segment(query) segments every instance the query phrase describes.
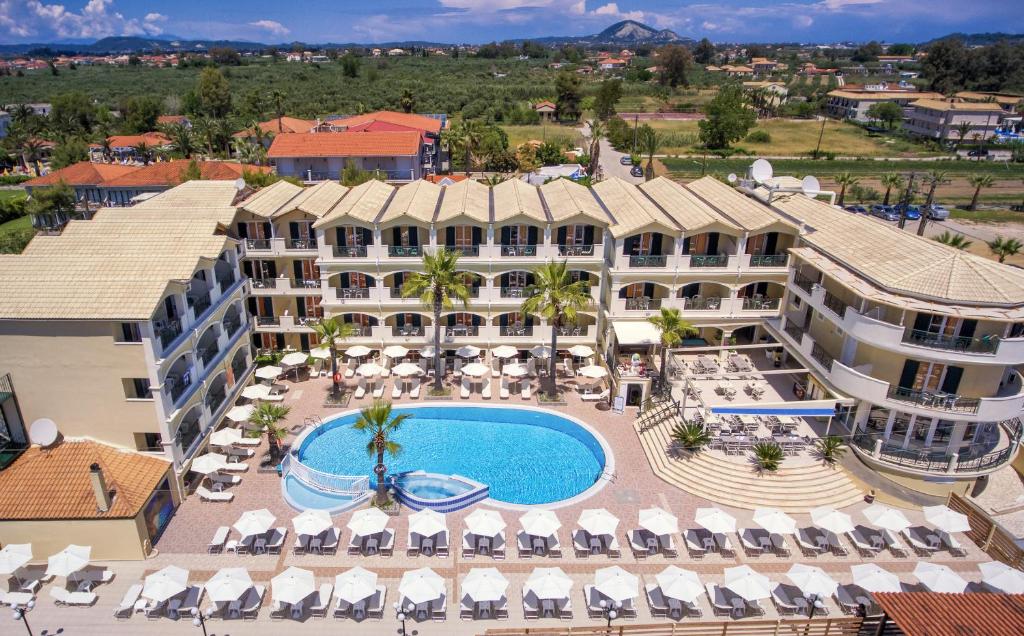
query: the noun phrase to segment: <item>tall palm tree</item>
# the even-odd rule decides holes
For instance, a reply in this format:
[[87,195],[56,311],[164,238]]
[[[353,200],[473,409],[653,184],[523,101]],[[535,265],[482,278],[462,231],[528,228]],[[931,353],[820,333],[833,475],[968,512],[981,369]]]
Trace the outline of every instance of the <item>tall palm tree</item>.
[[483,123],[478,120],[471,120],[464,123],[463,127],[465,136],[464,150],[465,156],[465,170],[467,177],[470,173],[474,155],[476,154],[485,133],[485,129]]
[[37,178],[41,175],[38,161],[45,143],[40,139],[33,137],[29,137],[22,142],[20,148],[23,162],[27,171],[30,166],[33,170]]
[[949,172],[947,170],[933,169],[924,177],[924,182],[928,184],[928,191],[924,205],[924,209],[921,214],[917,231],[917,236],[924,236],[925,230],[929,221],[928,214],[928,210],[933,204],[938,185],[948,182],[948,176]]
[[340,321],[337,316],[323,319],[312,325],[314,332],[321,343],[326,343],[329,347],[331,362],[332,395],[337,396],[340,386],[337,364],[337,358],[336,345],[338,340],[345,340],[355,335],[356,331],[354,324]]
[[680,309],[661,307],[659,315],[649,317],[648,321],[657,327],[661,334],[661,366],[660,373],[661,387],[665,386],[667,374],[667,354],[670,347],[677,346],[686,338],[698,333],[697,329],[690,323],[682,319]]
[[954,127],[958,135],[954,148],[955,153],[959,151],[963,142],[971,130],[972,126],[968,121],[964,121]]
[[405,113],[411,113],[415,107],[416,101],[414,95],[410,89],[404,89],[399,101],[400,106]]
[[1019,253],[1024,247],[1024,243],[1015,238],[1006,238],[999,235],[997,238],[987,243],[991,252],[996,255],[1000,263],[1004,263],[1009,256],[1013,256]]
[[265,435],[267,439],[272,463],[277,464],[280,457],[280,443],[287,435],[288,429],[278,424],[290,413],[290,407],[270,402],[261,402],[253,411],[248,420],[254,425],[255,429],[248,432],[248,436],[258,438]]
[[432,254],[424,253],[422,271],[412,273],[402,287],[402,297],[419,297],[422,303],[433,312],[435,364],[435,390],[441,393],[443,376],[440,342],[441,327],[440,320],[442,310],[451,310],[454,306],[454,301],[460,302],[463,306],[468,308],[470,293],[467,283],[470,279],[467,274],[458,270],[458,260],[461,253],[442,247]]
[[465,129],[462,122],[458,121],[450,124],[446,129],[441,132],[441,140],[442,144],[448,151],[449,160],[455,156],[463,154],[466,150],[466,138]]
[[595,118],[587,122],[590,130],[589,162],[587,170],[588,175],[592,178],[596,178],[597,172],[599,167],[600,149],[600,141],[606,134],[606,129],[603,123],[599,120]]
[[284,99],[284,93],[278,89],[272,89],[270,97],[271,101],[274,103],[275,111],[275,118],[277,119],[278,127],[278,133],[283,132],[283,124],[282,119],[284,115],[283,101]]
[[840,192],[836,203],[840,206],[843,206],[847,189],[859,183],[860,179],[849,172],[843,172],[836,176],[835,179],[836,183],[840,185]]
[[974,243],[961,234],[954,234],[948,231],[944,231],[943,233],[932,238],[934,240],[959,250],[965,250]]
[[576,322],[578,313],[591,305],[591,297],[585,281],[573,281],[567,266],[567,261],[562,261],[549,261],[533,270],[534,283],[527,288],[527,297],[521,305],[521,312],[528,315],[537,315],[548,321],[551,328],[551,351],[548,374],[549,386],[548,394],[553,399],[556,395],[557,336],[559,328]]
[[654,176],[653,159],[659,148],[661,143],[660,137],[653,128],[646,124],[639,129],[637,134],[639,148],[642,154],[646,154],[648,158],[644,173],[645,181],[653,180]]
[[384,457],[385,453],[393,457],[398,455],[402,448],[400,444],[391,439],[392,434],[399,430],[403,422],[412,416],[408,413],[393,415],[391,403],[380,400],[375,400],[372,405],[361,410],[359,417],[353,425],[354,429],[370,433],[370,440],[365,447],[369,456],[376,455],[377,462],[373,469],[376,477],[376,500],[378,505],[383,505],[387,503]]
[[133,150],[136,158],[141,159],[144,165],[147,166],[151,159],[151,148],[147,143],[143,141],[134,146]]
[[987,188],[992,186],[994,182],[993,175],[983,174],[973,175],[968,178],[969,183],[975,188],[969,208],[972,211],[976,210],[979,196],[982,188]]
[[886,187],[883,203],[883,205],[889,205],[891,192],[894,188],[898,189],[902,187],[903,179],[898,173],[890,172],[882,175],[880,180],[882,186]]
[[171,142],[171,146],[174,151],[180,154],[186,159],[191,159],[193,153],[195,149],[195,136],[191,129],[181,124],[178,124],[166,127],[165,131]]

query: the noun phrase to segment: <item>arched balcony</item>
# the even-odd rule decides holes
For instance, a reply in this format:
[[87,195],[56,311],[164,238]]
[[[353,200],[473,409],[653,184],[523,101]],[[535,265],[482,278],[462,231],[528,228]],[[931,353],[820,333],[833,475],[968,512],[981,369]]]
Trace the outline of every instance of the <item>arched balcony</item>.
[[221,331],[221,327],[219,323],[214,323],[207,328],[200,337],[196,346],[197,356],[203,365],[204,369],[212,362],[219,352],[219,339]]
[[208,388],[204,398],[204,404],[211,418],[224,402],[226,398],[227,380],[226,372],[222,372],[209,382]]
[[498,327],[498,335],[501,337],[528,337],[534,335],[534,326],[539,326],[540,322],[535,316],[518,312],[501,313],[493,319],[492,324]]
[[651,282],[638,282],[623,286],[618,291],[616,307],[618,310],[631,311],[648,311],[660,309],[663,299],[670,297],[670,289],[666,286]]
[[388,257],[393,258],[414,258],[418,259],[423,256],[425,247],[430,241],[430,233],[428,227],[416,225],[397,225],[381,230],[382,243],[386,246]]
[[776,311],[779,307],[784,290],[784,285],[774,282],[763,281],[748,284],[739,290],[738,297],[742,299],[742,311]]
[[246,346],[242,346],[237,349],[232,357],[231,364],[231,372],[233,381],[232,386],[240,381],[243,377],[250,364],[249,355],[249,348]]
[[704,232],[684,237],[681,253],[683,257],[689,256],[689,269],[710,269],[727,267],[729,256],[736,254],[738,246],[738,237],[720,232]]
[[413,312],[407,312],[403,313],[397,313],[386,317],[384,323],[386,327],[390,327],[393,334],[397,336],[409,337],[425,335],[433,325],[432,318],[424,314]]
[[486,232],[484,227],[477,225],[454,224],[436,227],[437,235],[437,242],[448,250],[458,252],[464,257],[477,257],[480,253],[480,246],[486,242]]
[[361,272],[351,271],[331,274],[328,279],[328,287],[324,300],[342,303],[364,301],[378,298],[376,287],[377,283],[375,278]]
[[622,245],[622,255],[628,257],[630,268],[666,268],[668,257],[673,252],[675,239],[671,236],[656,231],[639,233],[626,237]]
[[478,336],[480,329],[485,323],[485,318],[479,315],[467,312],[454,312],[441,316],[441,323],[445,328],[445,334],[448,338],[471,336]]
[[201,423],[202,415],[202,405],[196,404],[184,415],[175,433],[174,438],[175,444],[184,455],[189,450],[198,438],[202,429]]
[[155,336],[159,340],[162,353],[181,335],[183,328],[182,318],[185,308],[177,294],[170,294],[164,297],[152,320]]
[[225,293],[237,280],[237,267],[234,252],[225,251],[221,253],[214,265],[214,278],[219,294]]
[[527,290],[529,286],[534,284],[535,280],[533,273],[528,271],[517,270],[504,273],[496,277],[495,283],[499,290],[500,297],[504,299],[519,299],[527,297]]
[[245,322],[246,314],[241,301],[237,301],[228,307],[221,322],[222,329],[229,339],[234,337]]
[[359,337],[368,337],[372,335],[372,328],[378,326],[379,320],[377,317],[363,313],[345,313],[339,315],[341,322],[353,324],[355,331],[354,336]]
[[502,257],[530,257],[537,256],[538,250],[538,245],[542,243],[544,233],[542,228],[536,225],[516,224],[508,224],[495,227],[495,236],[500,246],[500,253]]
[[196,380],[195,376],[194,359],[192,353],[188,352],[178,357],[168,369],[163,386],[163,392],[170,397],[171,405],[177,404],[181,398],[190,388]]
[[718,311],[722,309],[724,304],[729,302],[731,291],[727,285],[719,283],[703,281],[686,284],[677,291],[677,298],[682,299],[681,309],[685,311]]
[[573,257],[595,256],[595,243],[601,243],[594,240],[602,236],[602,229],[590,224],[581,224],[577,223],[558,226],[554,228],[554,239],[557,246],[559,256],[567,258]]
[[749,235],[747,239],[745,251],[749,258],[751,268],[782,267],[786,266],[788,249],[794,245],[795,237],[792,235],[771,231]]
[[324,233],[326,248],[334,258],[365,258],[367,254],[367,247],[374,245],[374,233],[372,228],[358,225],[342,225],[326,229]]

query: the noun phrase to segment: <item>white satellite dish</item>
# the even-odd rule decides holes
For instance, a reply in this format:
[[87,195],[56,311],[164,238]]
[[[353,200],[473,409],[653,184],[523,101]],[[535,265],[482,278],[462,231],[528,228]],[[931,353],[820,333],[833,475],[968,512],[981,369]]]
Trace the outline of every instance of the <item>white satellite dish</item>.
[[773,169],[770,163],[766,160],[762,159],[758,159],[751,165],[751,175],[754,180],[760,183],[772,178],[773,174]]
[[236,179],[234,183],[235,188],[240,191],[244,189],[246,187],[246,183],[244,179],[244,178],[239,177],[241,178]]
[[42,447],[46,447],[51,445],[57,440],[58,434],[57,424],[53,420],[46,418],[42,418],[33,422],[30,428],[30,438],[33,443],[38,444]]
[[737,176],[735,173],[732,173],[728,174],[727,179],[729,183],[735,183],[737,180]]
[[818,179],[812,175],[808,175],[803,178],[801,186],[804,193],[811,196],[817,195],[820,191],[820,183]]

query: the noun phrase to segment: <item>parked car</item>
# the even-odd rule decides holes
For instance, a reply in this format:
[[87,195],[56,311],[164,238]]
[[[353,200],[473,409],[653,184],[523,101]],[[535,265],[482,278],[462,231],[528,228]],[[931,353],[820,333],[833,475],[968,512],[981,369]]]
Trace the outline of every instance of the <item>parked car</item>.
[[843,207],[847,211],[856,214],[868,214],[868,209],[861,205],[851,205]]
[[888,221],[899,221],[899,214],[894,210],[892,206],[888,206],[880,204],[871,205],[871,215],[881,218]]
[[925,209],[928,218],[932,220],[941,221],[946,220],[950,217],[950,213],[949,209],[942,205],[934,204]]
[[908,220],[919,220],[921,216],[920,207],[913,205],[907,206],[904,214],[903,205],[897,205],[892,209],[897,215],[897,219],[901,214]]
[[984,157],[988,156],[989,152],[987,149],[975,149],[968,151],[967,156],[970,157]]
[[638,165],[634,165],[630,171],[631,176],[636,177],[644,177],[644,171],[642,167]]
[[620,158],[620,164],[623,165],[630,165],[633,163],[632,158],[630,155],[625,155]]

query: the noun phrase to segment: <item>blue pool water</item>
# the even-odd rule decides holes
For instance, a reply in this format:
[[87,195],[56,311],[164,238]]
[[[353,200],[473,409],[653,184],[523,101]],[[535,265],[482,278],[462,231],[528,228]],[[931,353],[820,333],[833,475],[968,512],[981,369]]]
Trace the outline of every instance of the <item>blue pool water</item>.
[[[604,468],[605,457],[600,443],[590,432],[567,419],[548,412],[498,407],[447,406],[394,409],[412,414],[393,437],[404,448],[397,457],[384,457],[388,473],[421,470],[430,473],[461,475],[490,486],[490,497],[503,502],[518,504],[539,504],[557,502],[577,495],[596,483]],[[367,474],[374,483],[372,469],[375,459],[367,455],[368,434],[354,429],[351,425],[358,417],[358,413],[331,419],[306,437],[298,453],[301,462],[319,471],[345,475]]]
[[352,504],[354,499],[337,494],[329,493],[318,490],[289,475],[285,477],[283,486],[291,503],[296,507],[303,510],[312,508],[333,511],[341,510]]

